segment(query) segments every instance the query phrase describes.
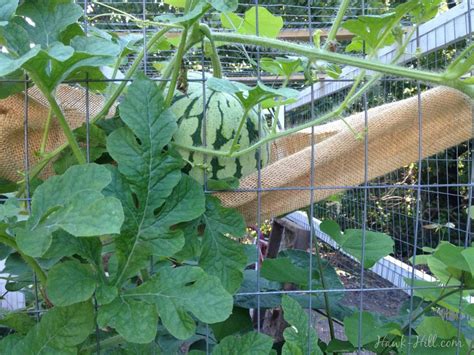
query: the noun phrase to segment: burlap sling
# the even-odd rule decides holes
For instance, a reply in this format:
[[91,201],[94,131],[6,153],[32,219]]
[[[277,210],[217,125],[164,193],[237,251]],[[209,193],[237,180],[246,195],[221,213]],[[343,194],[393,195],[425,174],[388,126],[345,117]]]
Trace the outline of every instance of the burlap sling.
[[[261,171],[260,215],[263,220],[306,207],[310,204],[311,159],[314,152],[313,201],[319,201],[350,186],[355,186],[418,160],[419,156],[419,141],[421,137],[421,154],[423,158],[470,139],[473,135],[473,108],[471,99],[456,90],[440,87],[421,94],[421,133],[419,129],[418,97],[414,97],[374,108],[368,111],[368,154],[366,162],[365,140],[357,140],[344,123],[337,121],[314,127],[314,147],[311,149],[311,129],[305,130],[272,143],[272,162]],[[0,177],[17,180],[21,177],[18,172],[24,170],[24,94],[18,94],[0,102]],[[43,127],[49,108],[37,90],[31,89],[28,114],[29,134],[28,147],[32,165],[36,159],[34,154],[39,148]],[[72,128],[77,127],[85,121],[85,94],[83,90],[62,86],[57,94]],[[239,209],[249,224],[255,224],[259,207],[257,191],[217,192],[224,205]],[[55,122],[48,143],[48,150],[54,149],[66,140]],[[359,113],[347,118],[348,123],[356,130],[362,133],[365,129],[365,113]],[[241,179],[240,190],[255,190],[259,187],[258,174],[254,174]],[[103,100],[101,96],[91,94],[89,98],[91,117],[100,110]],[[364,174],[367,163],[367,178]]]
[[[22,173],[25,169],[25,118],[28,120],[28,153],[30,167],[34,165],[39,159],[37,153],[40,147],[45,124],[49,111],[49,106],[46,99],[35,86],[28,90],[28,102],[24,93],[18,93],[0,101],[0,177],[13,181],[17,181],[22,178]],[[57,90],[56,97],[72,129],[79,127],[86,122],[86,106],[88,102],[89,117],[95,116],[103,106],[104,101],[102,96],[93,94],[88,95],[84,89],[65,85],[60,85]],[[60,126],[55,117],[53,117],[46,146],[46,151],[50,151],[64,143],[66,139]],[[41,177],[46,177],[52,173],[49,166]],[[25,114],[28,106],[27,115]]]

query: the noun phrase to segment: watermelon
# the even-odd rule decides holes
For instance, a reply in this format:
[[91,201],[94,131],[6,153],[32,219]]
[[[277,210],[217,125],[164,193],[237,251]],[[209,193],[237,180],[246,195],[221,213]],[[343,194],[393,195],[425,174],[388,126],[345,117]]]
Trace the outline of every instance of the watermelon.
[[[171,108],[178,121],[178,129],[173,138],[175,142],[182,145],[200,147],[204,146],[204,138],[203,125],[206,121],[206,142],[209,149],[228,151],[231,146],[244,111],[237,98],[227,93],[219,92],[206,88],[206,120],[203,120],[204,103],[203,96],[203,89],[201,84],[193,83],[188,87],[188,94],[178,94]],[[221,180],[231,178],[241,178],[257,170],[258,164],[262,167],[268,163],[269,157],[269,147],[264,144],[260,150],[256,150],[236,158],[218,157],[208,155],[204,165],[204,154],[183,149],[179,149],[180,154],[191,163],[187,168],[187,172],[199,182],[204,183],[204,170],[206,170],[208,179]],[[240,150],[248,147],[259,140],[259,115],[253,110],[248,116],[239,140]],[[268,126],[262,117],[262,137],[268,134]]]

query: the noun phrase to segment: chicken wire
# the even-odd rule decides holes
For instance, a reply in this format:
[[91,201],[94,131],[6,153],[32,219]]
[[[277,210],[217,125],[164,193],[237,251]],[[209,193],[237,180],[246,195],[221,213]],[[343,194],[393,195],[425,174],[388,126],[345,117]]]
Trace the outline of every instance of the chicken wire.
[[[330,201],[311,203],[309,209],[312,216],[319,219],[331,218],[337,220],[343,228],[359,228],[363,230],[381,231],[391,235],[395,242],[395,257],[405,262],[425,246],[435,247],[439,241],[445,240],[466,248],[472,241],[471,221],[465,210],[470,208],[472,203],[473,167],[472,140],[428,158],[423,159],[420,144],[419,159],[408,166],[372,181],[367,180],[362,184],[343,191]],[[349,113],[365,111],[367,127],[367,110],[371,107],[413,96],[420,98],[420,93],[427,88],[423,83],[391,77],[385,77],[352,107]],[[259,265],[256,259],[257,280],[256,289],[251,292],[237,293],[235,297],[253,297],[258,305],[254,311],[257,331],[261,331],[263,314],[260,305],[261,298],[273,294],[292,294],[319,295],[326,293],[330,295],[342,292],[357,295],[360,313],[364,310],[365,295],[374,292],[384,293],[398,287],[374,289],[365,286],[365,269],[360,265],[359,287],[333,290],[311,289],[311,281],[308,290],[284,291],[261,291]],[[331,110],[344,99],[347,88],[319,97],[311,85],[309,103],[285,113],[285,128],[311,120]],[[263,50],[257,47],[245,47],[247,54],[256,61],[258,67],[252,68],[246,61],[242,49],[225,48],[227,54],[223,59],[223,69],[227,77],[247,77],[259,79],[266,74],[260,69],[259,61],[262,57],[278,55],[276,51]],[[315,28],[329,28],[337,10],[336,2],[329,2],[327,7],[314,7],[309,0],[307,6],[293,6],[304,11],[298,16],[288,15],[284,17],[285,29],[308,29],[310,42]],[[454,42],[449,42],[407,64],[428,69],[439,70],[449,63],[448,51],[461,51],[473,38],[469,35]],[[94,27],[121,33],[137,33],[146,35],[153,30],[137,28],[134,23],[110,20],[91,23],[84,19],[84,27],[87,31]],[[156,1],[103,1],[119,8],[122,4],[135,5],[135,17],[150,19],[159,14],[164,8]],[[141,68],[149,77],[160,81],[159,73],[153,64],[169,58],[173,51],[162,51],[158,53],[146,53]],[[186,58],[188,65],[195,70],[208,71],[211,67],[202,46]],[[36,276],[32,285],[34,300],[26,300],[32,303],[38,320],[43,311],[40,306]],[[92,16],[100,11],[89,0],[75,1],[83,7],[85,15]],[[24,160],[26,175],[26,203],[30,210],[30,185],[28,176],[30,157],[26,153]],[[361,6],[350,9],[348,18],[373,12],[362,0]],[[28,147],[28,97],[26,94],[24,105],[24,146]],[[467,1],[468,10],[465,23],[468,27],[468,33],[472,34],[472,3]],[[263,5],[275,14],[292,4]],[[212,341],[210,329],[206,326],[206,349],[209,354]],[[313,199],[314,169],[313,165],[308,193]],[[353,82],[352,78],[331,79],[326,77],[324,82]],[[418,111],[420,141],[423,134],[422,129],[423,112]],[[410,311],[413,311],[414,287],[407,289],[410,296]],[[219,21],[210,15],[206,20],[211,26],[219,26]],[[97,327],[97,353],[101,353],[100,344],[102,333]],[[89,78],[84,78],[86,89],[86,107],[88,108]],[[264,222],[258,213],[256,230],[260,230]],[[303,87],[304,81],[295,80],[290,84],[294,87]],[[310,245],[316,244],[316,236],[311,228]],[[87,138],[89,134],[89,112],[86,108],[86,116]],[[241,6],[242,9],[259,4],[256,0]],[[362,313],[359,315],[359,338],[362,334]],[[313,313],[309,312],[309,327],[314,326]],[[260,238],[256,238],[255,249],[260,252]],[[313,297],[308,297],[308,308],[312,309]],[[365,161],[366,178],[369,164],[374,162]],[[260,178],[256,191],[261,194],[261,183]],[[24,85],[27,93],[29,80],[25,78]],[[312,254],[310,254],[310,275],[312,275]],[[201,80],[205,97],[204,83],[205,78],[204,73]],[[457,323],[459,333],[461,330],[461,318]],[[87,144],[87,158],[89,162],[89,144]],[[316,153],[313,143],[312,157]],[[418,34],[416,41],[420,43],[421,39]],[[368,145],[365,137],[366,156]],[[275,81],[274,85],[279,86],[280,82]]]

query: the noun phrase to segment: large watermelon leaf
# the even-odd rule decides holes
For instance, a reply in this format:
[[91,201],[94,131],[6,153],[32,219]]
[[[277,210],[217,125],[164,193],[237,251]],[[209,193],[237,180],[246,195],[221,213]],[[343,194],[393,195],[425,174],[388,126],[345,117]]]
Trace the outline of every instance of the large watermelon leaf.
[[219,277],[222,283],[227,290],[232,293],[236,291],[240,286],[243,280],[243,271],[247,263],[247,259],[243,245],[225,235],[230,234],[235,237],[240,237],[244,235],[245,231],[245,222],[239,213],[235,210],[223,208],[217,198],[209,196],[206,201],[206,211],[203,216],[202,220],[205,225],[205,229],[202,244],[202,252],[199,261],[199,265],[210,274]]
[[232,310],[232,297],[222,286],[216,277],[207,275],[201,268],[185,266],[176,268],[162,268],[151,279],[135,289],[127,291],[122,295],[122,299],[137,298],[156,305],[163,324],[173,336],[179,339],[186,339],[194,334],[196,326],[191,314],[199,320],[206,323],[215,323],[224,321],[230,314]]
[[105,167],[94,164],[89,164],[78,166],[72,166],[63,176],[54,176],[37,188],[32,199],[32,211],[25,227],[20,227],[16,229],[18,247],[27,254],[36,257],[42,256],[50,246],[53,232],[61,229],[77,237],[97,236],[107,234],[119,233],[124,217],[120,201],[113,197],[105,197],[101,192],[111,181],[110,173]]
[[214,349],[212,353],[214,355],[227,355],[250,354],[270,354],[273,344],[273,339],[269,336],[261,333],[251,332],[240,336],[236,335],[226,336]]
[[9,19],[13,14],[18,6],[19,0],[4,0],[2,4],[0,4],[0,26],[3,26]]
[[85,302],[66,307],[56,307],[50,310],[44,315],[39,323],[29,331],[27,335],[10,350],[12,354],[68,354],[77,352],[76,346],[82,343],[94,329],[94,310],[91,302]]
[[[178,232],[170,232],[171,226],[198,218],[204,211],[205,198],[200,185],[190,178],[181,174],[182,159],[162,150],[170,141],[177,128],[176,120],[170,111],[165,109],[163,97],[155,83],[141,75],[130,87],[127,95],[120,107],[121,118],[127,126],[116,129],[107,139],[107,146],[110,154],[118,164],[118,169],[124,178],[115,173],[113,184],[108,191],[119,198],[124,206],[126,218],[122,235],[117,245],[117,255],[119,259],[119,273],[116,281],[117,285],[128,275],[143,267],[147,257],[154,251],[162,256],[170,256],[179,251],[184,244],[184,236]],[[149,243],[153,244],[151,249]]]
[[158,314],[155,306],[141,301],[134,300],[129,298],[119,297],[113,302],[101,307],[97,319],[98,324],[102,327],[111,326],[126,340],[130,342],[144,344],[151,342],[156,336],[158,321]]

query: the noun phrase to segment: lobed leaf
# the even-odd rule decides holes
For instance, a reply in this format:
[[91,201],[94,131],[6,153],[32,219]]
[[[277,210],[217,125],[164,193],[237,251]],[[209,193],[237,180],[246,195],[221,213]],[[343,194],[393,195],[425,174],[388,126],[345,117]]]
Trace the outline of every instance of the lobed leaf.
[[20,227],[16,229],[18,247],[27,254],[36,257],[43,255],[50,246],[53,232],[61,229],[77,237],[85,237],[119,233],[124,219],[123,210],[119,200],[113,197],[105,197],[101,192],[111,181],[110,173],[105,167],[93,164],[74,166],[67,170],[64,175],[52,177],[37,188],[32,199],[32,211],[25,227]]
[[223,208],[217,198],[208,195],[206,202],[206,210],[202,218],[205,228],[202,243],[202,251],[199,260],[199,264],[208,274],[217,276],[221,281],[226,290],[232,293],[236,291],[241,285],[243,278],[243,271],[247,263],[247,259],[243,245],[234,240],[230,239],[226,234],[230,234],[236,237],[240,237],[244,235],[245,231],[245,223],[242,217],[236,210]]
[[199,320],[206,323],[215,323],[224,321],[230,314],[232,309],[232,297],[222,286],[216,277],[208,275],[200,268],[196,267],[185,266],[176,268],[162,268],[152,278],[135,289],[126,291],[121,298],[137,298],[156,305],[163,324],[173,336],[179,339],[186,339],[194,334],[196,326],[191,314]]
[[32,328],[22,340],[18,342],[12,350],[12,354],[51,354],[76,353],[76,346],[82,343],[94,329],[94,310],[91,302],[85,302],[66,307],[55,307],[47,312],[42,318],[40,322]]
[[213,355],[229,355],[252,354],[270,354],[274,340],[266,334],[254,332],[250,332],[243,335],[231,335],[226,337],[218,344],[214,348],[212,352]]

